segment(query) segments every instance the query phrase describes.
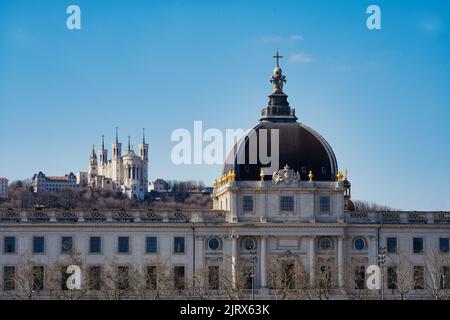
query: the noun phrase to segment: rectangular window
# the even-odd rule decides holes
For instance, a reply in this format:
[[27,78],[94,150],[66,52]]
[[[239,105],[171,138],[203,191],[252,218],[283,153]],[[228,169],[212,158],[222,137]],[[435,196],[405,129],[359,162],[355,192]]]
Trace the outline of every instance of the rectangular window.
[[118,252],[121,253],[129,253],[129,237],[119,237],[118,240]]
[[102,281],[101,276],[101,266],[90,266],[88,270],[89,288],[91,290],[97,291],[101,290],[101,285]]
[[157,285],[157,267],[155,266],[147,266],[146,271],[146,288],[150,290],[156,290],[158,286]]
[[444,266],[442,267],[440,285],[441,289],[450,289],[450,267],[448,266]]
[[11,236],[6,236],[8,237],[4,237],[4,253],[7,254],[15,253],[16,251],[16,238]]
[[65,291],[65,290],[69,290],[67,286],[67,281],[70,275],[66,272],[67,270],[67,266],[62,266],[61,269],[61,289]]
[[33,266],[32,273],[32,289],[35,291],[42,291],[44,288],[44,277],[45,273],[44,272],[44,266]]
[[253,210],[253,196],[243,196],[243,211],[246,212],[252,212]]
[[387,238],[387,246],[386,244],[387,249],[387,253],[396,253],[397,251],[397,238],[392,237],[388,237],[390,238]]
[[440,252],[445,253],[449,253],[449,238],[440,238],[439,240],[439,244]]
[[424,252],[423,251],[423,238],[413,238],[413,251],[415,254]]
[[185,251],[185,238],[183,237],[175,237],[174,240],[174,252],[177,253],[184,253]]
[[156,253],[157,251],[157,237],[147,237],[146,240],[146,252],[149,253]]
[[387,285],[388,289],[394,290],[397,289],[398,285],[397,267],[396,266],[392,266],[387,268]]
[[292,196],[281,196],[280,199],[280,211],[294,211],[294,200]]
[[184,290],[185,288],[185,267],[183,266],[175,266],[174,269],[174,285],[177,290]]
[[212,290],[218,290],[219,288],[219,266],[209,266],[208,269],[208,277],[209,289]]
[[320,199],[320,212],[330,212],[330,197],[326,196],[321,196]]
[[3,284],[3,290],[8,291],[16,290],[15,289],[15,267],[13,266],[5,266],[3,270],[4,279]]
[[295,263],[291,261],[283,261],[282,264],[282,277],[281,277],[283,288],[288,289],[294,289],[295,287]]
[[118,290],[128,290],[129,288],[129,267],[127,266],[118,266],[118,270],[117,287]]
[[33,253],[44,253],[45,249],[45,238],[41,236],[36,236],[38,237],[33,237]]
[[90,253],[101,253],[101,237],[95,236],[94,237],[90,237],[90,242],[89,249]]
[[73,237],[69,237],[63,236],[61,242],[61,252],[64,253],[68,253],[72,252],[73,248]]
[[422,266],[414,266],[413,269],[413,273],[414,289],[424,289],[425,284],[424,281],[424,267]]
[[361,290],[365,289],[365,277],[366,275],[365,266],[356,266],[354,270],[355,282],[354,280],[355,289],[357,289]]

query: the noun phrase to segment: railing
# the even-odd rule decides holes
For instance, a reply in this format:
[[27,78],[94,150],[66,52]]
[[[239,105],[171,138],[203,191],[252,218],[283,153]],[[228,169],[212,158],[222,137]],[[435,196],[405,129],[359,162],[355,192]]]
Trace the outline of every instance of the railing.
[[184,210],[137,210],[133,209],[127,210],[123,209],[119,210],[102,210],[94,209],[78,210],[80,209],[68,210],[40,209],[0,209],[0,224],[15,223],[105,223],[109,222],[120,223],[198,223],[225,223],[227,212],[220,210],[196,210],[192,209]]
[[[19,209],[0,209],[0,224],[17,223],[135,223],[205,223],[212,224],[230,221],[230,212],[219,210],[197,210],[193,209],[183,210],[138,210],[134,209],[126,210],[107,210],[87,209],[83,210]],[[291,222],[314,223],[339,223],[344,222],[350,224],[450,224],[450,212],[386,211],[356,211],[352,212],[346,211],[343,218],[338,219],[335,215],[303,217],[293,216],[270,216],[265,219],[257,216],[248,221],[276,223]],[[237,221],[246,222],[240,216]]]
[[450,212],[435,212],[413,211],[355,211],[353,212],[345,212],[345,222],[353,224],[373,224],[377,223],[386,224],[450,224]]

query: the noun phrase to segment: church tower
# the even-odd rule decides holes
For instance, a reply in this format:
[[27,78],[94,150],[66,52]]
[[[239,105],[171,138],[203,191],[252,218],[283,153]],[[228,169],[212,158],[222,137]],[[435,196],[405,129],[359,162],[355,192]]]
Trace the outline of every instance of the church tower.
[[141,178],[142,184],[144,188],[147,188],[148,184],[148,154],[149,146],[145,141],[145,129],[143,129],[143,133],[142,142],[139,146],[140,154],[139,154],[142,161],[142,164],[141,169],[142,167]]
[[98,174],[98,167],[97,156],[95,152],[95,147],[93,144],[92,148],[92,152],[89,159],[89,165],[88,178],[88,182],[89,186],[95,186],[95,179]]
[[106,173],[107,155],[108,151],[109,150],[105,149],[104,142],[104,135],[102,135],[102,143],[101,148],[99,151],[99,163],[98,174],[101,175],[106,176],[107,172]]
[[122,177],[122,160],[121,149],[122,145],[119,141],[118,136],[118,129],[116,126],[116,134],[115,143],[112,144],[112,168],[111,177],[114,183],[115,182],[120,182]]

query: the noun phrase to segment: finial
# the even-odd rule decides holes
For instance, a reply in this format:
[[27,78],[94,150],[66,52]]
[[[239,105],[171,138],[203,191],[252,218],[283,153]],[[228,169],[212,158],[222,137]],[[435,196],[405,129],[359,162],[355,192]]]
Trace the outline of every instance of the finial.
[[131,139],[130,141],[131,137],[129,135],[128,138],[128,151],[131,151]]
[[279,52],[277,47],[276,55],[275,55],[272,57],[276,59],[276,64],[278,68],[279,66],[279,59],[284,57],[282,56],[281,55],[280,57]]
[[336,175],[338,183],[339,182],[340,182],[342,181],[344,176],[343,175],[341,171],[338,171],[337,175]]
[[143,137],[142,144],[145,144],[145,128],[143,128]]
[[102,150],[104,150],[104,135],[102,135]]
[[118,141],[118,127],[114,128],[116,129],[116,144],[120,143]]
[[314,176],[311,170],[310,170],[308,175],[309,181],[310,182],[312,182],[314,177]]
[[263,170],[264,169],[261,169],[260,174],[260,181],[263,182],[264,180],[265,174]]
[[270,82],[274,85],[273,94],[278,94],[283,95],[283,86],[285,82],[286,84],[286,77],[282,74],[282,70],[279,65],[279,59],[283,57],[279,55],[279,53],[277,49],[276,55],[273,56],[273,58],[276,58],[277,64],[273,71],[273,73]]
[[345,179],[347,179],[348,173],[347,168],[345,168],[344,175]]

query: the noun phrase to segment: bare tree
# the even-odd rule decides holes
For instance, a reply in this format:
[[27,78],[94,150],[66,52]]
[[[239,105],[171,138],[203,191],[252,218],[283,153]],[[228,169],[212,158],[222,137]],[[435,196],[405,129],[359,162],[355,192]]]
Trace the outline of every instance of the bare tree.
[[79,300],[84,299],[90,290],[89,281],[82,282],[80,289],[76,289],[70,290],[67,286],[67,281],[69,274],[67,274],[67,267],[71,265],[75,265],[81,268],[83,275],[84,267],[83,260],[79,252],[73,251],[68,254],[63,260],[57,261],[52,265],[48,268],[47,277],[47,285],[49,294],[51,298],[58,300]]
[[449,268],[450,262],[450,255],[447,253],[443,253],[433,250],[425,256],[425,272],[426,278],[425,285],[425,289],[430,295],[434,300],[450,300],[450,272]]
[[139,281],[142,277],[133,264],[121,264],[117,263],[117,259],[113,258],[105,265],[105,269],[102,275],[101,290],[102,297],[107,300],[121,300],[133,298],[137,296],[137,290]]
[[45,266],[37,265],[33,259],[33,255],[29,252],[26,252],[21,255],[18,262],[14,268],[14,273],[9,275],[12,278],[10,283],[8,284],[9,288],[2,288],[12,299],[31,300],[42,298],[45,287]]
[[415,287],[417,282],[420,279],[415,279],[412,268],[413,264],[409,256],[400,250],[395,254],[391,254],[387,256],[386,277],[385,276],[387,288],[391,290],[391,294],[393,298],[397,297],[401,300],[407,300],[410,296]]
[[152,300],[157,300],[167,298],[170,294],[172,290],[172,285],[170,277],[169,265],[167,259],[163,259],[160,257],[156,257],[158,258],[147,260],[145,264],[144,272],[140,273],[140,276],[138,280],[137,290],[139,298],[143,299]]

